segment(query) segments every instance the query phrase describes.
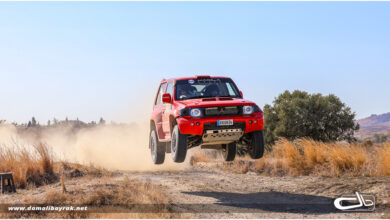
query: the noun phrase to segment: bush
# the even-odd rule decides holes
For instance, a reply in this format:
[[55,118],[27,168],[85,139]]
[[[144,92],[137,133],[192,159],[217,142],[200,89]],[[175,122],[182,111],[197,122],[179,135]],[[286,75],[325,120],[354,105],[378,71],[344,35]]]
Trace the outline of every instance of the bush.
[[53,161],[52,156],[47,145],[40,143],[34,146],[34,151],[30,151],[25,148],[20,146],[16,143],[14,143],[14,146],[8,145],[4,145],[0,146],[0,172],[12,172],[14,177],[15,185],[19,188],[24,188],[29,185],[34,186],[40,186],[46,184],[55,182],[58,179],[53,170]]
[[265,126],[265,136],[267,144],[273,144],[280,136],[290,140],[307,137],[317,141],[325,141],[323,142],[345,140],[351,141],[354,140],[354,132],[359,129],[359,125],[354,123],[355,113],[351,113],[351,109],[341,102],[339,98],[333,95],[324,96],[320,94],[309,94],[303,91],[296,90],[293,92],[286,91],[278,96],[273,102],[273,106],[267,104],[264,108]]

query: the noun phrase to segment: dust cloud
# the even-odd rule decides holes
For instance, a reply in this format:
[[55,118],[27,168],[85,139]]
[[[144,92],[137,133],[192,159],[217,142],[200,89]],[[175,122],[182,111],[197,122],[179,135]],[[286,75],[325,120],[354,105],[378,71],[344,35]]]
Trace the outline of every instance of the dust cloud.
[[148,145],[149,135],[149,125],[134,124],[124,124],[116,125],[109,124],[75,129],[74,127],[65,125],[48,127],[29,128],[21,127],[16,127],[10,124],[0,126],[0,144],[3,148],[8,147],[22,146],[26,148],[30,147],[39,142],[45,143],[51,148],[54,157],[58,161],[64,161],[96,166],[108,169],[115,170],[147,171],[164,170],[180,170],[184,169],[188,166],[188,157],[185,163],[178,164],[173,162],[170,154],[166,154],[165,162],[161,165],[154,165],[152,161]]

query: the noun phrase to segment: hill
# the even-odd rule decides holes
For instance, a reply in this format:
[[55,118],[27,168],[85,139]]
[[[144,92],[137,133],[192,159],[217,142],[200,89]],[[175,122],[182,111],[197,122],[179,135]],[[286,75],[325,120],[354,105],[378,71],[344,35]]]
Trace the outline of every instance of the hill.
[[359,138],[363,138],[372,136],[375,134],[390,134],[390,112],[378,115],[374,114],[366,118],[360,119],[356,121],[356,122],[360,124],[360,130],[355,135]]

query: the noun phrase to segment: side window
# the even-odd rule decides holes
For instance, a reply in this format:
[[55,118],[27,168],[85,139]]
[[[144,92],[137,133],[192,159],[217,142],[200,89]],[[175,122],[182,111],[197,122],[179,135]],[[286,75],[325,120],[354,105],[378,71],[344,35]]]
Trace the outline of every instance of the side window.
[[173,82],[169,82],[167,86],[166,94],[167,93],[168,93],[172,96],[170,97],[173,97]]
[[155,105],[158,105],[162,103],[162,96],[164,92],[167,85],[168,84],[164,83],[162,85],[161,83],[160,89],[157,96]]

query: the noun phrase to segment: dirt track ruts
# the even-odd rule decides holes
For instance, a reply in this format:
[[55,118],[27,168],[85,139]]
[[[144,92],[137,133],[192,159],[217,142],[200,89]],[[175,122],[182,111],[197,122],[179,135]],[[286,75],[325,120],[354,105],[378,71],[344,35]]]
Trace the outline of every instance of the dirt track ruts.
[[[160,185],[165,188],[177,212],[190,213],[192,218],[389,218],[390,210],[390,177],[310,177],[306,176],[296,177],[272,177],[259,175],[251,172],[243,174],[228,173],[205,167],[195,167],[180,171],[131,172],[126,172],[126,175],[142,179],[148,179],[154,184]],[[343,194],[350,194],[356,192],[376,194],[377,202],[377,211],[368,213],[359,213],[353,212],[343,213],[335,209],[333,205],[334,199]]]

